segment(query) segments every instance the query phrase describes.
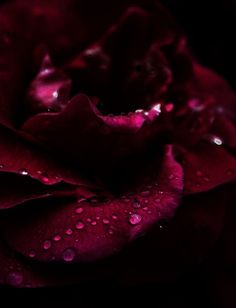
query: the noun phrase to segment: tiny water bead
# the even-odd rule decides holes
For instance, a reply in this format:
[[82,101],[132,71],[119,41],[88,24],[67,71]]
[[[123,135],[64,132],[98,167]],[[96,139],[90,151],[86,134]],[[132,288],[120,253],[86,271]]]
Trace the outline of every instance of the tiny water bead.
[[18,286],[22,284],[23,280],[23,274],[21,272],[17,271],[11,271],[13,272],[9,272],[7,276],[7,283],[8,283],[13,286]]
[[56,243],[57,242],[61,240],[61,236],[58,234],[54,236],[53,239]]
[[216,145],[221,146],[223,144],[223,140],[220,138],[216,136],[212,136],[210,140],[210,141]]
[[82,207],[78,207],[75,211],[77,214],[81,214],[84,210]]
[[104,224],[109,224],[110,223],[109,219],[105,218],[102,220]]
[[82,221],[78,221],[75,227],[76,227],[77,230],[80,230],[84,228],[85,226],[83,222]]
[[141,208],[141,206],[140,202],[136,199],[135,201],[134,199],[133,206],[133,207],[139,209],[137,208]]
[[3,164],[0,164],[0,169],[1,169],[5,166]]
[[65,262],[71,262],[75,259],[76,255],[76,253],[74,249],[72,248],[68,248],[64,250],[62,254],[62,257]]
[[140,223],[142,219],[142,216],[138,214],[131,214],[129,218],[129,222],[133,225],[136,225]]
[[45,240],[43,243],[43,249],[46,250],[50,249],[51,247],[51,241],[49,240]]
[[37,253],[33,250],[29,252],[29,257],[31,258],[35,258],[36,254]]
[[66,235],[68,235],[69,236],[73,234],[73,230],[70,228],[69,228],[65,231]]
[[29,172],[25,169],[23,168],[19,170],[19,172],[20,174],[25,176],[29,174]]
[[92,226],[96,226],[97,224],[97,222],[96,221],[92,221],[91,224]]
[[115,221],[116,220],[119,218],[115,215],[112,215],[112,217]]

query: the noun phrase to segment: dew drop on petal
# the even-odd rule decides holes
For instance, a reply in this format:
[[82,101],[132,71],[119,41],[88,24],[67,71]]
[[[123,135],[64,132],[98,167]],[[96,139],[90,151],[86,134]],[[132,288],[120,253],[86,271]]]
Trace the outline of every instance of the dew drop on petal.
[[7,283],[8,283],[13,286],[18,286],[22,284],[23,280],[23,276],[21,272],[17,271],[11,271],[13,272],[9,272],[7,276]]
[[222,139],[216,136],[212,136],[214,137],[211,137],[210,141],[216,145],[221,146],[223,143]]
[[45,240],[43,244],[43,249],[46,250],[50,249],[51,247],[51,241],[49,240]]
[[22,169],[19,170],[19,173],[22,175],[28,175],[28,171],[27,170],[22,168]]
[[0,164],[0,169],[1,169],[5,166],[3,164]]
[[106,218],[105,218],[102,220],[104,224],[109,224],[111,222]]
[[76,210],[77,215],[78,214],[81,214],[84,210],[82,207],[78,207]]
[[116,215],[112,215],[112,218],[115,220],[117,220],[118,217]]
[[71,262],[75,259],[76,253],[74,249],[72,248],[68,248],[64,250],[62,256],[63,260],[66,262]]
[[78,221],[76,225],[76,229],[80,230],[84,228],[85,225],[84,224],[82,221]]
[[97,224],[97,222],[96,221],[92,221],[91,224],[92,226],[96,226]]
[[53,239],[56,243],[57,242],[61,240],[61,236],[58,234],[54,236]]
[[36,254],[37,253],[33,250],[32,249],[29,253],[29,257],[31,258],[35,258]]
[[136,225],[140,223],[142,219],[142,216],[138,214],[131,214],[129,218],[129,222],[133,225]]
[[72,235],[73,234],[73,230],[70,228],[69,228],[65,231],[66,235]]
[[114,233],[112,229],[109,229],[108,232],[111,236],[113,233]]

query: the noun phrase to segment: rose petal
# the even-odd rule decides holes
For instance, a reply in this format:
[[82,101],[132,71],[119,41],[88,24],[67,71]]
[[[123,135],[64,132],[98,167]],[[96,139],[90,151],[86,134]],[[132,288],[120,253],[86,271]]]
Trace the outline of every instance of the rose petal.
[[47,54],[44,58],[42,62],[40,70],[38,74],[33,81],[32,81],[28,90],[28,94],[27,101],[29,110],[34,113],[45,112],[50,111],[55,112],[63,110],[69,99],[70,92],[71,86],[71,82],[64,73],[60,70],[55,68],[52,63],[49,55]]
[[178,154],[179,158],[182,163],[184,169],[185,179],[185,193],[188,194],[207,191],[225,183],[232,181],[236,179],[236,158],[227,151],[221,144],[206,142],[202,142],[196,146],[187,150],[181,149]]
[[[161,167],[161,171],[153,174],[152,179],[148,174],[148,178],[142,177],[142,183],[134,190],[132,195],[115,198],[111,199],[106,202],[99,201],[90,203],[80,200],[76,203],[64,203],[45,204],[46,208],[41,204],[39,208],[34,207],[34,212],[27,207],[27,217],[31,217],[30,221],[25,219],[24,211],[18,213],[16,221],[13,214],[9,221],[5,219],[5,235],[11,246],[19,252],[27,256],[32,248],[36,253],[36,259],[43,261],[62,261],[66,262],[89,261],[95,260],[111,254],[121,249],[124,245],[133,240],[146,231],[153,225],[162,219],[168,219],[173,216],[176,208],[179,204],[182,190],[182,169],[178,163],[173,159],[171,148],[168,148],[163,162]],[[61,235],[58,241],[53,240],[56,234]],[[69,236],[67,233],[68,229],[72,230]]]
[[5,128],[0,127],[0,171],[16,173],[21,175],[28,176],[32,178],[36,179],[46,185],[52,185],[63,181],[69,183],[79,185],[88,185],[88,181],[82,179],[75,170],[74,170],[69,166],[57,161],[55,157],[49,156],[46,152],[42,153],[40,149],[25,141],[11,131]]
[[155,106],[147,112],[134,113],[127,116],[101,116],[86,96],[79,95],[71,100],[71,101],[61,113],[40,114],[30,118],[23,125],[22,130],[32,135],[35,141],[39,143],[51,151],[55,151],[61,155],[66,157],[82,167],[84,164],[87,169],[101,170],[103,173],[115,163],[116,164],[121,160],[132,154],[137,154],[145,151],[151,139],[158,136],[161,131],[165,130],[168,123],[167,114],[164,110],[162,116],[161,104]]

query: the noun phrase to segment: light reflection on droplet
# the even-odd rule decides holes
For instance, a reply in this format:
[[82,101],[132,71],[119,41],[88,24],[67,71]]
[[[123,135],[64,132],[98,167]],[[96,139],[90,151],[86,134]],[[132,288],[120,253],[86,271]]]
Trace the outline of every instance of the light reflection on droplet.
[[69,248],[65,249],[62,255],[63,260],[66,262],[71,262],[75,259],[76,253],[74,249],[72,248]]
[[80,230],[84,228],[85,225],[84,224],[82,221],[78,221],[76,225],[76,229]]
[[105,218],[102,220],[104,224],[109,224],[110,223],[109,219]]
[[136,225],[140,223],[142,219],[142,216],[138,214],[131,214],[129,218],[129,222],[133,225]]
[[69,236],[73,234],[73,230],[70,228],[69,228],[65,231],[66,235],[70,235]]
[[51,247],[51,241],[49,240],[45,240],[43,244],[43,249],[46,250],[50,249]]
[[28,175],[28,171],[25,169],[20,169],[19,172],[21,175],[26,175],[24,176]]

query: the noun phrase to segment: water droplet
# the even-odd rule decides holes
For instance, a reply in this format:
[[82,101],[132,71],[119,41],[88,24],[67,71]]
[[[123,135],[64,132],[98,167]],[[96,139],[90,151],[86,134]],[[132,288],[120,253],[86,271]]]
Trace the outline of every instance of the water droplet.
[[82,207],[78,207],[76,210],[77,215],[78,214],[81,214],[84,210]]
[[37,253],[33,250],[32,249],[29,253],[29,257],[31,258],[35,258],[36,254]]
[[65,231],[66,235],[72,235],[73,234],[73,230],[70,228],[69,228]]
[[87,218],[87,220],[86,218],[87,222],[91,222],[92,221],[91,218]]
[[158,228],[163,229],[163,226],[161,225],[158,226],[160,227]]
[[211,137],[210,141],[215,144],[219,146],[221,146],[223,143],[222,139],[216,136],[212,136],[214,137]]
[[84,228],[85,225],[84,224],[82,221],[78,221],[76,225],[76,229],[80,230]]
[[142,219],[142,216],[138,214],[131,214],[129,218],[129,222],[133,225],[136,225],[140,223]]
[[147,204],[149,203],[149,200],[144,200],[144,203]]
[[112,217],[115,221],[116,220],[119,218],[115,215],[112,215]]
[[150,195],[150,191],[143,191],[142,193],[141,191],[141,196],[146,197],[148,197]]
[[138,200],[134,200],[133,205],[134,208],[141,208],[141,205],[139,201]]
[[160,193],[161,195],[165,193],[163,191],[159,191],[159,195]]
[[108,232],[111,236],[114,232],[112,229],[109,229]]
[[3,164],[0,164],[0,169],[1,169],[5,166]]
[[194,111],[198,112],[202,111],[205,107],[205,105],[197,98],[191,98],[193,99],[189,100],[188,104],[189,108],[193,110]]
[[28,171],[25,169],[20,169],[19,172],[21,175],[28,175]]
[[92,221],[91,224],[93,226],[97,225],[97,222],[96,221]]
[[62,255],[63,260],[66,262],[71,262],[75,259],[76,253],[74,249],[72,248],[69,248],[65,249]]
[[51,247],[51,241],[49,240],[45,240],[43,244],[43,249],[46,250],[50,249]]
[[9,273],[8,273],[7,277],[7,281],[10,285],[14,286],[18,286],[22,284],[23,280],[23,274],[18,271],[13,271]]
[[148,210],[148,207],[144,207],[143,210],[146,211]]
[[197,176],[201,177],[203,174],[200,170],[197,170],[196,173]]
[[61,236],[58,234],[54,236],[53,240],[56,242],[60,241],[61,240]]
[[104,224],[109,224],[111,222],[106,218],[105,218],[102,220]]

